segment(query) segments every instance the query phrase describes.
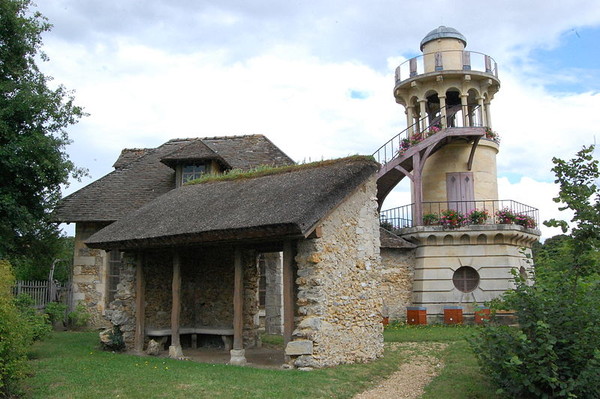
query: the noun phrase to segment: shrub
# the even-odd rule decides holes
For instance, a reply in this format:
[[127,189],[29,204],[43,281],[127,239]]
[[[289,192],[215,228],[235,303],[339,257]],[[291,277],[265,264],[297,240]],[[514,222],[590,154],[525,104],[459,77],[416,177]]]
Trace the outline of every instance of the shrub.
[[28,370],[27,365],[27,355],[28,349],[33,340],[34,334],[28,323],[24,323],[11,292],[12,287],[14,284],[14,275],[10,263],[5,260],[0,260],[0,396],[9,397],[13,396],[19,392],[19,382],[25,377]]
[[45,337],[50,333],[51,329],[47,315],[36,310],[33,306],[34,302],[30,295],[21,292],[14,300],[16,306],[23,321],[28,324],[31,330],[31,337],[34,341],[39,340]]
[[69,327],[74,328],[78,328],[85,327],[91,318],[91,314],[87,310],[85,304],[80,301],[77,305],[74,311],[71,312],[67,315]]
[[529,285],[515,271],[516,289],[506,294],[500,304],[503,309],[513,309],[518,320],[518,327],[507,327],[490,323],[482,329],[479,336],[471,340],[472,347],[484,371],[503,393],[511,397],[528,398],[557,398],[564,397],[593,398],[600,397],[600,325],[596,322],[600,317],[600,278],[596,276],[583,279],[565,278],[564,273],[544,272],[535,276],[535,284]]
[[66,305],[61,303],[55,302],[46,303],[45,312],[48,316],[51,323],[53,324],[60,323],[60,322],[64,323],[65,319],[65,314],[67,307]]

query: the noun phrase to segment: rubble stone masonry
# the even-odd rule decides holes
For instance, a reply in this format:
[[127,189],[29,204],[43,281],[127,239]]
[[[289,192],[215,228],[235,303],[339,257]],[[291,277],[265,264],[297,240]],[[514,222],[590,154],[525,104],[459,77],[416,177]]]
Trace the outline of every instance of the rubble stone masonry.
[[381,276],[379,225],[376,198],[376,181],[374,175],[322,221],[320,238],[298,241],[297,266],[297,309],[296,328],[293,334],[293,341],[288,345],[287,352],[296,367],[326,367],[340,364],[370,361],[383,355],[382,297],[379,287]]

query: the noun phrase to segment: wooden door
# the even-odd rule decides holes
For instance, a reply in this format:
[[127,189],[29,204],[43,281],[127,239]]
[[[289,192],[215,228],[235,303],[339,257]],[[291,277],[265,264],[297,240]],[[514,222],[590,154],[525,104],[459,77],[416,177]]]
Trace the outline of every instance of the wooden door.
[[465,214],[475,207],[474,196],[474,181],[472,172],[455,172],[446,174],[447,197],[448,203],[448,209],[455,209]]

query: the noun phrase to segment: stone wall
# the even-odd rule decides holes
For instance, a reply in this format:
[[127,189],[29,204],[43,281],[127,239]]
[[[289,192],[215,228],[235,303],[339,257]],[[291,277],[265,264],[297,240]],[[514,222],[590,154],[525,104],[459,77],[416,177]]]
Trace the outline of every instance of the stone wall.
[[125,253],[120,268],[120,279],[114,301],[109,303],[108,308],[105,312],[105,317],[115,326],[119,327],[123,335],[123,339],[128,349],[132,349],[134,347],[136,307],[135,306],[135,287],[136,259],[135,255]]
[[379,288],[381,269],[379,247],[379,224],[376,199],[376,180],[373,176],[322,221],[320,238],[299,241],[297,248],[297,317],[293,340],[285,350],[296,367],[324,367],[372,360],[383,355],[382,298]]
[[283,312],[282,293],[282,253],[265,253],[262,255],[265,266],[266,293],[265,298],[265,332],[269,334],[283,334],[282,316]]
[[[182,297],[180,323],[181,327],[203,326],[232,328],[233,322],[233,313],[234,255],[232,247],[213,247],[180,250],[182,284],[181,293]],[[145,328],[170,328],[171,324],[173,252],[170,250],[150,251],[143,254],[143,266],[145,281]],[[120,326],[128,348],[132,348],[135,329],[135,259],[126,252],[121,269],[121,278],[114,301],[110,303],[106,315],[112,324]],[[244,326],[243,335],[245,347],[261,346],[258,331],[258,268],[254,251],[243,251],[244,277]]]
[[415,265],[415,250],[411,248],[381,248],[382,276],[380,288],[383,298],[383,315],[389,317],[390,320],[395,320],[404,321],[406,317],[406,307],[412,305],[413,295],[413,285]]
[[88,312],[92,315],[88,326],[95,327],[105,327],[109,325],[104,317],[105,310],[106,286],[106,252],[101,250],[88,248],[83,242],[97,231],[106,226],[106,224],[88,222],[90,223],[77,223],[75,236],[73,266],[73,298],[75,303],[82,302],[86,304]]

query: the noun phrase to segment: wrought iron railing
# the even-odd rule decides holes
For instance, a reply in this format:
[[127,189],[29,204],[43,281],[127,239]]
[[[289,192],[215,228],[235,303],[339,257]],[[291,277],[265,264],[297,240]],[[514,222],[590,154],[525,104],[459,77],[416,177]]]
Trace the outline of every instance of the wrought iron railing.
[[471,201],[429,202],[423,202],[423,216],[421,220],[415,220],[414,203],[404,206],[381,211],[380,218],[382,225],[395,230],[424,225],[439,225],[450,228],[454,228],[466,225],[515,224],[521,225],[527,228],[536,228],[539,224],[539,209],[511,200],[473,200]]
[[[398,156],[404,141],[409,140],[411,137],[418,136],[423,139],[440,130],[441,125],[442,111],[445,111],[448,127],[482,127],[483,126],[480,106],[469,106],[466,118],[463,117],[463,111],[462,106],[458,105],[459,106],[443,107],[431,121],[426,117],[419,119],[419,121],[410,126],[393,137],[374,152],[373,156],[377,162],[384,165]],[[462,121],[467,120],[467,126]]]
[[461,50],[449,50],[435,53],[427,53],[410,59],[401,64],[396,68],[395,77],[396,84],[430,72],[454,70],[472,71],[483,72],[498,77],[498,67],[496,61],[491,57],[483,53]]

